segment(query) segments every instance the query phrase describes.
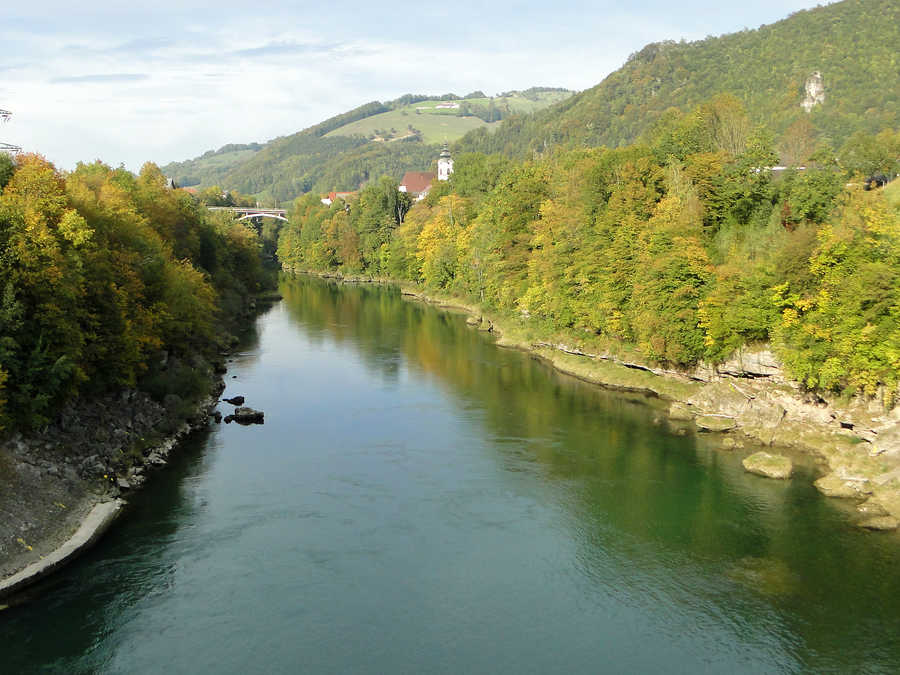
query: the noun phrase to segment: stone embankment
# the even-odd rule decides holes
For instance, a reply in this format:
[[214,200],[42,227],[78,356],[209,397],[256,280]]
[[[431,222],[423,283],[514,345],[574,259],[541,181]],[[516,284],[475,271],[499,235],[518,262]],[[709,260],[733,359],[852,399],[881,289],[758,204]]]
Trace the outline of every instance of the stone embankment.
[[[27,576],[35,580],[68,560],[80,549],[93,543],[113,517],[97,519],[96,513],[105,513],[110,504],[120,504],[119,497],[144,483],[148,471],[165,465],[169,454],[179,441],[192,431],[205,426],[224,386],[217,378],[209,394],[191,405],[170,394],[161,404],[142,392],[127,389],[118,395],[74,403],[65,408],[55,423],[28,437],[16,434],[0,447],[0,597],[24,585],[20,582],[6,583],[13,575],[34,564],[38,572]],[[85,526],[96,528],[97,534],[83,531]]]

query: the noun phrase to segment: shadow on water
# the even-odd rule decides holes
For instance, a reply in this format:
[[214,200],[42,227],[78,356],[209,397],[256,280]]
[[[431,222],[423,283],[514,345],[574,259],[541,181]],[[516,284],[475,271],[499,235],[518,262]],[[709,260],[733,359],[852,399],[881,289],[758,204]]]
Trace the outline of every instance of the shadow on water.
[[397,288],[341,285],[302,277],[282,284],[285,306],[297,328],[315,340],[333,340],[353,347],[376,376],[391,380],[403,366],[426,374],[466,406],[476,401],[500,465],[516,472],[524,459],[537,464],[545,478],[560,487],[584,579],[599,578],[612,567],[629,570],[618,582],[644,589],[655,584],[664,589],[677,608],[703,607],[738,633],[752,626],[767,626],[784,640],[781,647],[803,668],[854,668],[879,672],[887,665],[900,666],[900,575],[896,574],[900,538],[863,532],[851,525],[846,504],[821,497],[812,485],[813,470],[803,467],[791,482],[773,481],[744,473],[739,461],[751,451],[721,452],[709,437],[676,435],[661,418],[659,404],[651,399],[607,391],[557,373],[523,353],[496,348],[490,338],[469,328],[460,316],[402,298]]

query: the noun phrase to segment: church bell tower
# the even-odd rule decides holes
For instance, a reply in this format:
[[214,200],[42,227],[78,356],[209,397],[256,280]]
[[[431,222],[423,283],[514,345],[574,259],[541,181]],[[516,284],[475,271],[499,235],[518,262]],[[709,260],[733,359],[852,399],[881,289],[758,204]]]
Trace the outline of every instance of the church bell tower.
[[438,181],[445,181],[449,180],[450,175],[453,171],[453,161],[447,144],[445,143],[444,145],[438,161]]

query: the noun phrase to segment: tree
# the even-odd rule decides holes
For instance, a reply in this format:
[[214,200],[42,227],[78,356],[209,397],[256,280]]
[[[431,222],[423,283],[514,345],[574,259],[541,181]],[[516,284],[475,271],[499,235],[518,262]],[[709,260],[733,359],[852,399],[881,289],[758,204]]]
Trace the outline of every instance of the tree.
[[779,148],[782,164],[791,167],[805,165],[816,150],[817,144],[816,140],[817,134],[808,116],[804,115],[795,121],[783,134]]
[[5,152],[0,152],[0,193],[12,177],[15,170],[15,163],[11,157]]

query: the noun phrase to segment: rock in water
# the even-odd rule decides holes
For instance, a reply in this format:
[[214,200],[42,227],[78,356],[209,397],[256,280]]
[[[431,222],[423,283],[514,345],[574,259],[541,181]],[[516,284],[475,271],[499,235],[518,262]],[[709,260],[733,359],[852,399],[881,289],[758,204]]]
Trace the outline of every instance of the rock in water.
[[672,403],[668,412],[670,419],[688,421],[694,419],[695,414],[687,404],[677,401]]
[[253,424],[264,424],[264,413],[248,407],[237,407],[234,412],[233,417],[234,421],[244,425]]
[[814,485],[824,496],[839,498],[856,498],[860,496],[859,490],[850,482],[842,479],[833,472],[815,481]]
[[245,396],[240,395],[230,398],[224,398],[223,401],[230,404],[237,406],[242,406],[245,401]]
[[767,477],[779,479],[786,479],[790,478],[793,469],[791,460],[785,456],[775,455],[762,451],[749,456],[742,461],[743,466],[748,472]]

